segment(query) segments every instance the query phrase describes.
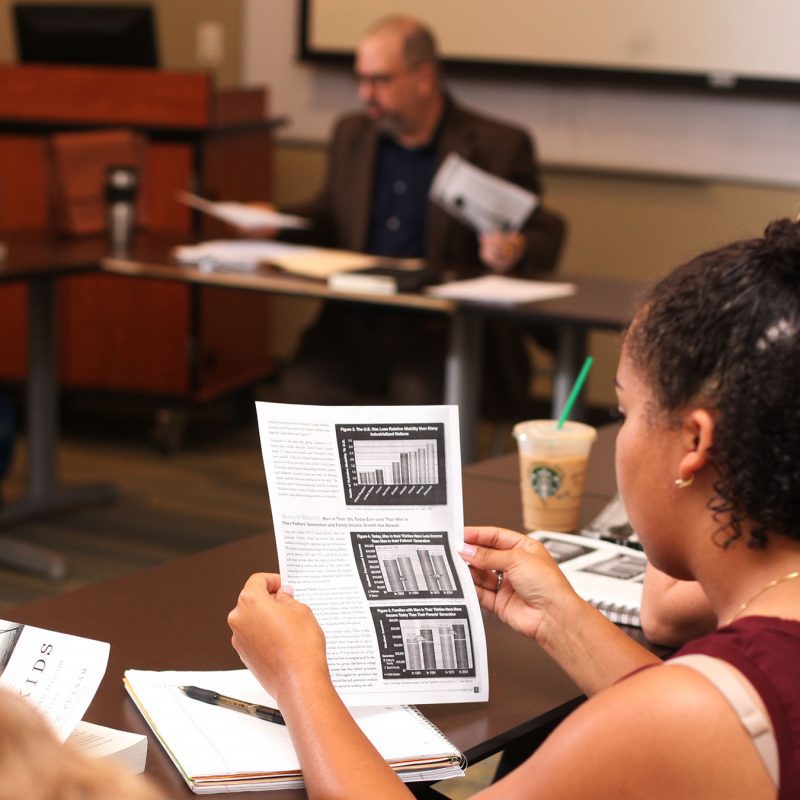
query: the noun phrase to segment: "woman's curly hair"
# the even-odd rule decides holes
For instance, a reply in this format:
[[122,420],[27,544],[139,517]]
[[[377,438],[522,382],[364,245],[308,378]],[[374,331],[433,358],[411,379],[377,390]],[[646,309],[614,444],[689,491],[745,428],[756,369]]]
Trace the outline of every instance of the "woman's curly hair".
[[783,219],[768,225],[763,238],[743,240],[703,254],[675,270],[652,289],[626,338],[627,354],[653,387],[658,405],[668,414],[697,404],[715,411],[715,434],[710,456],[719,475],[710,507],[730,531],[729,542],[742,536],[745,522],[751,526],[749,546],[766,547],[768,531],[800,539],[800,224]]

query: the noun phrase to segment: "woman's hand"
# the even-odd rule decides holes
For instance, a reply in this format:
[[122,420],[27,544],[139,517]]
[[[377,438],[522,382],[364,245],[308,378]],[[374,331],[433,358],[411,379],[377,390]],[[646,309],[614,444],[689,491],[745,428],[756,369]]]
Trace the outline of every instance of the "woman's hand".
[[324,634],[309,607],[295,600],[290,586],[281,586],[280,576],[276,574],[258,573],[250,577],[241,592],[236,606],[228,615],[228,623],[232,631],[232,643],[242,660],[268,692],[280,702],[281,695],[291,682],[314,686],[319,680],[329,680]]
[[566,600],[575,600],[577,596],[553,559],[541,543],[522,534],[505,529],[492,527],[466,527],[464,534],[465,541],[460,554],[469,564],[481,606],[493,612],[504,622],[525,635],[536,640],[543,617]]

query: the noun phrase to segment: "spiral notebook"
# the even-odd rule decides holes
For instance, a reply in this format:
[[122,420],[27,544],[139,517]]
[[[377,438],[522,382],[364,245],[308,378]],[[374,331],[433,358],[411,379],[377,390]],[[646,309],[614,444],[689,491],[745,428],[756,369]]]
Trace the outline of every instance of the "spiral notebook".
[[[238,791],[296,788],[304,786],[299,762],[286,727],[230,710],[189,699],[177,687],[185,685],[196,685],[239,699],[274,707],[275,703],[247,670],[203,672],[163,672],[127,670],[124,676],[125,688],[188,785],[197,794]],[[404,782],[435,781],[463,775],[464,757],[436,727],[413,706],[350,708],[356,722],[388,763]]]
[[588,536],[544,531],[534,531],[528,535],[542,542],[554,558],[576,592],[615,623],[640,627],[640,614],[644,576],[647,560],[643,552],[624,545],[619,545]]

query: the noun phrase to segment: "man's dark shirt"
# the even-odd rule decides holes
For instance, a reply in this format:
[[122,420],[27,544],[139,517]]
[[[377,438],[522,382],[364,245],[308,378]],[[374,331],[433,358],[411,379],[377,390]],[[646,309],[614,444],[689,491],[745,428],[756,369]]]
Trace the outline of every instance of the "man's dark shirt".
[[367,251],[377,255],[406,258],[420,258],[425,256],[427,197],[436,167],[436,137],[427,145],[417,148],[406,148],[388,136],[382,136],[379,143],[375,171],[372,212]]

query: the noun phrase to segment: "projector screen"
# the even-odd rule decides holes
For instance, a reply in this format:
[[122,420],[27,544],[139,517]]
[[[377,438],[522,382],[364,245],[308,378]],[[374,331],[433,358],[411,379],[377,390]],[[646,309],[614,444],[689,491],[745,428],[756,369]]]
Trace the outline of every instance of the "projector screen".
[[797,38],[800,30],[800,2],[796,0],[566,0],[402,0],[304,0],[301,27],[301,57],[310,60],[349,60],[363,31],[378,18],[398,12],[415,16],[428,23],[437,35],[444,62],[452,64],[469,64],[545,71],[582,77],[633,78],[700,83],[724,89],[763,83],[794,90],[800,78]]

